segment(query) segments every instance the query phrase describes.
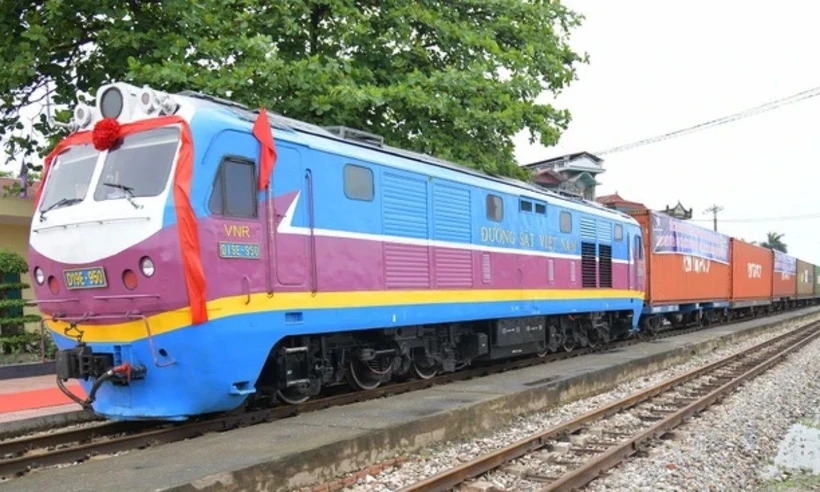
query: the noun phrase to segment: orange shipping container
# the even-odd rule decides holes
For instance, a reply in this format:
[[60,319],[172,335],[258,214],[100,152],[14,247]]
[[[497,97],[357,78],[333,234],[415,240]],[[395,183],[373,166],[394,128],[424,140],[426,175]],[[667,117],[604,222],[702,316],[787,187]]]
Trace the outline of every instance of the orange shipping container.
[[814,269],[813,265],[804,261],[797,259],[797,292],[798,298],[813,297],[814,291]]
[[773,290],[773,294],[776,299],[788,298],[792,298],[796,296],[796,286],[797,268],[796,259],[779,251],[774,250],[774,267]]
[[727,301],[730,296],[730,237],[674,218],[665,214],[650,211],[636,214],[635,218],[641,225],[645,240],[647,277],[646,302],[651,305],[719,301]]
[[773,282],[773,255],[772,250],[744,242],[735,238],[731,238],[732,250],[731,259],[732,265],[731,286],[731,300],[735,303],[743,303],[743,301],[753,301],[770,300],[772,296]]

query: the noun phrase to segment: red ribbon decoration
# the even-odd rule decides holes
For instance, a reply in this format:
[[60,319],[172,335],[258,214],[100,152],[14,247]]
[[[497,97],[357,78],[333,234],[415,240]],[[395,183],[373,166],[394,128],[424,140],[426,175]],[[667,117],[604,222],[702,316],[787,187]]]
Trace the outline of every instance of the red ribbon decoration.
[[[170,115],[119,125],[115,141],[128,135],[178,123],[181,128],[181,146],[174,176],[174,201],[184,277],[185,277],[193,325],[200,324],[208,321],[206,280],[202,266],[197,221],[190,199],[191,180],[193,171],[193,146],[190,128],[187,122],[178,115]],[[91,131],[84,131],[73,134],[59,142],[55,148],[45,159],[41,183],[37,190],[34,200],[35,208],[39,205],[41,194],[46,184],[49,170],[54,159],[70,146],[87,144],[93,141],[94,137]]]
[[117,120],[112,118],[104,118],[95,124],[92,134],[92,141],[96,150],[103,151],[111,149],[120,137],[120,130],[121,126]]
[[265,108],[262,107],[252,129],[254,135],[260,143],[261,147],[260,151],[259,182],[259,190],[263,190],[268,187],[277,158],[277,154],[270,125]]

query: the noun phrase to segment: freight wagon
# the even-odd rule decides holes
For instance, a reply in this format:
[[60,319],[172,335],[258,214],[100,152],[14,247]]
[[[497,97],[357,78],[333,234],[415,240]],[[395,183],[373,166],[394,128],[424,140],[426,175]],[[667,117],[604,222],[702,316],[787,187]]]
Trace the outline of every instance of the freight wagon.
[[653,211],[631,213],[640,225],[645,239],[646,275],[645,303],[640,322],[641,327],[653,334],[666,324],[675,327],[694,323],[698,325],[715,323],[741,316],[750,316],[791,307],[814,304],[820,295],[820,288],[815,279],[816,266],[783,253],[759,246]]
[[632,214],[641,226],[645,239],[645,251],[647,276],[642,324],[651,332],[657,331],[665,319],[674,326],[701,319],[705,311],[709,322],[714,320],[714,311],[728,307],[731,294],[730,237],[654,211],[647,211]]
[[797,298],[801,300],[809,299],[814,297],[814,265],[799,259],[797,259],[797,284],[796,288],[797,292]]
[[797,294],[796,288],[797,266],[797,259],[779,251],[774,250],[773,301],[778,309],[783,309],[794,304]]
[[773,250],[748,243],[736,238],[731,238],[731,261],[732,265],[731,274],[731,288],[730,309],[747,309],[749,314],[754,315],[756,311],[762,308],[771,309],[773,286]]
[[814,269],[815,273],[814,277],[815,279],[814,290],[815,298],[820,298],[820,266],[815,266]]

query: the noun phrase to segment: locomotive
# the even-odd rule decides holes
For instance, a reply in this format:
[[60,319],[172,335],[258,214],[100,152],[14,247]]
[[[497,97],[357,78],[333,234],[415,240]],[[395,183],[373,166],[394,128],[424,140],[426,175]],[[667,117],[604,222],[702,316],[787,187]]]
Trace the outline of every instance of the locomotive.
[[[473,364],[599,345],[667,324],[716,322],[751,307],[732,303],[730,287],[726,296],[668,295],[646,302],[651,275],[660,275],[660,254],[677,261],[730,262],[722,235],[706,245],[682,241],[684,226],[670,217],[635,217],[577,197],[551,192],[520,181],[485,174],[426,155],[388,146],[380,136],[345,127],[322,127],[191,91],[172,93],[116,82],[98,88],[94,105],[76,105],[68,136],[47,156],[30,233],[29,266],[44,325],[57,344],[57,384],[78,403],[112,420],[184,420],[202,414],[229,411],[253,402],[300,404],[333,385],[347,384],[362,392],[403,377],[428,378]],[[88,397],[71,394],[63,382],[77,378]],[[804,300],[786,296],[779,305],[771,294],[766,309]],[[766,304],[755,298],[752,310]]]

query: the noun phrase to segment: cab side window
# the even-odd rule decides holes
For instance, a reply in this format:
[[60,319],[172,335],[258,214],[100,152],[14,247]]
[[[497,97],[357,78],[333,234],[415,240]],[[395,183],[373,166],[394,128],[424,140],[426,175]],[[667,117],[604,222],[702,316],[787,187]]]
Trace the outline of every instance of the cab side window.
[[560,216],[560,231],[563,233],[568,234],[572,232],[572,217],[570,213],[566,211],[561,211]]
[[254,161],[236,157],[225,157],[221,163],[214,183],[214,187],[209,202],[209,209],[212,214],[234,217],[252,218],[257,216],[257,201],[255,167]]

